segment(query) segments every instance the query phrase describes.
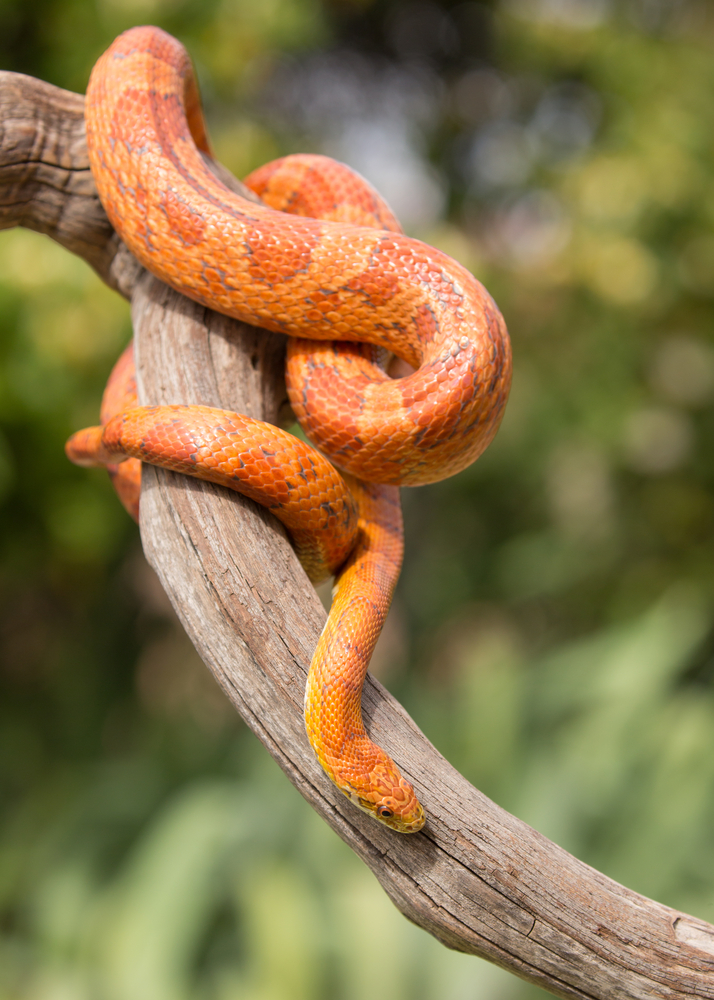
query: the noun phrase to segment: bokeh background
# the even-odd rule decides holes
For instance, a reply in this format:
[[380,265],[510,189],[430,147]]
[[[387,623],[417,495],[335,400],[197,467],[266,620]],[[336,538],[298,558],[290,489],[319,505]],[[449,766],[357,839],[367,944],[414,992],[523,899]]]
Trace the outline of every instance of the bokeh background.
[[[331,153],[364,173],[391,201],[409,232],[451,253],[488,285],[506,315],[516,355],[513,392],[503,427],[486,456],[456,479],[405,493],[407,562],[374,667],[443,753],[485,793],[581,858],[641,893],[714,921],[714,9],[704,0],[508,0],[497,3],[359,0],[0,0],[0,65],[82,92],[94,60],[118,32],[137,23],[157,23],[183,39],[195,58],[217,155],[239,176],[272,157],[297,150]],[[398,915],[372,877],[305,804],[233,712],[177,626],[129,522],[100,472],[74,469],[63,457],[67,434],[96,420],[103,379],[130,332],[128,308],[79,261],[45,238],[17,229],[0,235],[0,811],[0,997],[19,1000],[360,1000],[379,994],[394,1000],[516,1000],[543,994],[480,960],[449,952]]]

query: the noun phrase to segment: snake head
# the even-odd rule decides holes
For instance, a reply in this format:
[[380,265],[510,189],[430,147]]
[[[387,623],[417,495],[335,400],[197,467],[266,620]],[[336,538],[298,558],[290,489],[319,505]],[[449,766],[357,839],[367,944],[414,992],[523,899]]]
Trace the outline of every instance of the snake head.
[[411,794],[406,805],[392,796],[387,796],[380,800],[379,804],[374,807],[373,815],[379,822],[400,833],[416,833],[424,826],[425,820],[424,810],[416,797],[411,786],[403,780],[403,790]]
[[353,802],[379,822],[397,832],[408,834],[418,832],[425,824],[425,814],[410,783],[403,778],[394,764],[390,763],[378,764],[370,774],[370,791],[365,794],[364,790],[342,788]]

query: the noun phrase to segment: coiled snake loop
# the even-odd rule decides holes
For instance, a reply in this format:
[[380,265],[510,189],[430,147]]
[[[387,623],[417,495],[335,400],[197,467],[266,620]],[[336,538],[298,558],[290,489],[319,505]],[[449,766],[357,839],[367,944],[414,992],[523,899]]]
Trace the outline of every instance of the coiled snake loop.
[[[463,469],[480,455],[496,434],[510,385],[510,347],[501,314],[481,284],[448,256],[404,235],[388,207],[370,186],[345,166],[318,156],[288,157],[259,169],[245,182],[259,198],[231,193],[205,165],[210,150],[190,61],[181,44],[157,28],[143,26],[122,34],[94,66],[87,94],[86,117],[90,160],[100,197],[113,226],[143,265],[166,283],[200,303],[241,320],[289,335],[287,381],[290,402],[301,425],[319,452],[281,430],[234,413],[203,407],[137,407],[130,351],[121,357],[105,394],[101,426],[77,433],[68,444],[69,457],[81,464],[108,464],[127,508],[138,512],[138,460],[152,462],[237,489],[268,507],[283,521],[312,580],[337,574],[333,604],[310,669],[305,698],[306,732],[321,764],[333,782],[361,808],[396,831],[410,833],[421,829],[425,816],[413,789],[387,754],[370,740],[362,724],[360,700],[364,678],[402,563],[402,529],[398,487],[433,482]],[[392,379],[382,365],[385,350],[411,364],[414,373]]]

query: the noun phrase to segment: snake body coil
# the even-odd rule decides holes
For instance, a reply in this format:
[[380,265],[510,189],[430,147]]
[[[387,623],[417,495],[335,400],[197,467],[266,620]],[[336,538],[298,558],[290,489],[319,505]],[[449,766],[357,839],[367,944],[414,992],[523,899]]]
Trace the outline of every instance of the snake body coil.
[[[124,462],[128,455],[235,487],[270,508],[285,522],[311,579],[337,573],[334,603],[310,669],[305,704],[307,734],[326,773],[356,804],[395,830],[412,833],[424,825],[423,811],[411,787],[388,756],[367,737],[362,724],[360,703],[363,681],[401,566],[402,533],[398,486],[433,482],[465,468],[484,450],[498,429],[510,382],[510,349],[503,320],[488,293],[464,268],[440,252],[406,236],[381,198],[354,172],[321,156],[289,157],[258,170],[246,182],[263,203],[231,193],[205,165],[210,150],[189,58],[180,43],[155,27],[133,29],[120,36],[96,64],[86,96],[87,140],[95,182],[110,221],[138,259],[155,275],[198,302],[238,319],[289,335],[287,380],[290,402],[306,434],[331,462],[275,427],[206,407],[136,407],[130,354],[121,359],[103,402],[102,427],[78,433],[67,446],[71,458],[84,464],[109,463],[127,506],[137,512],[137,463]],[[386,349],[414,366],[414,373],[398,380],[388,377],[376,348]]]

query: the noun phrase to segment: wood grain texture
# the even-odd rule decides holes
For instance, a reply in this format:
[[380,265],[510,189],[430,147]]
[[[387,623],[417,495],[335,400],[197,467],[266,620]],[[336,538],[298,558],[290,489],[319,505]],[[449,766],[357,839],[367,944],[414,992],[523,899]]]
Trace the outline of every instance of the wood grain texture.
[[[394,834],[360,813],[333,787],[314,758],[303,729],[302,702],[307,669],[325,614],[295,557],[280,525],[254,504],[211,485],[153,469],[144,470],[141,539],[191,639],[237,709],[303,795],[372,870],[401,912],[452,948],[484,957],[562,997],[621,998],[714,998],[714,927],[633,893],[577,860],[480,794],[433,748],[399,704],[374,680],[368,679],[364,696],[365,723],[371,735],[396,757],[428,811],[427,826],[411,838]],[[0,227],[21,224],[48,234],[90,262],[108,283],[132,298],[142,401],[146,403],[199,403],[233,408],[278,423],[285,408],[281,338],[227,319],[192,303],[141,271],[109,230],[85,169],[79,97],[16,74],[0,74]]]

